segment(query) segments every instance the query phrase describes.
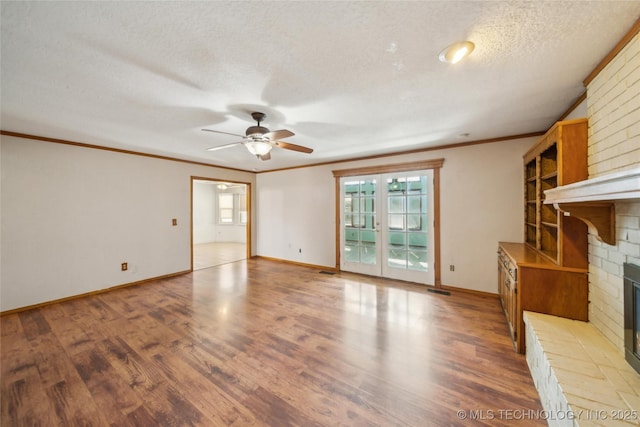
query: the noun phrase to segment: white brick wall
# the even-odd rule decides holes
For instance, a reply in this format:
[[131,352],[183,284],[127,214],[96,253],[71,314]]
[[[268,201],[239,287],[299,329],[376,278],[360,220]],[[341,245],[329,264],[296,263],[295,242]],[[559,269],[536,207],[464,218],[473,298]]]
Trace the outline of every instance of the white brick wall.
[[587,105],[589,121],[589,157],[588,161],[590,178],[614,171],[636,166],[640,163],[640,35],[636,35],[632,41],[626,46],[588,86],[587,95]]
[[[571,410],[564,394],[541,344],[533,328],[529,322],[526,322],[525,330],[527,346],[526,347],[526,359],[536,388],[540,397],[541,403],[544,410],[548,414],[569,414]],[[549,426],[558,427],[574,427],[574,422],[568,419],[558,420],[559,417],[553,417],[554,419],[548,421]]]
[[[640,162],[640,35],[636,35],[632,41],[625,47],[589,85],[587,89],[587,106],[589,122],[588,168],[590,178],[616,171],[638,166]],[[623,263],[628,262],[640,265],[640,202],[616,203],[616,245],[612,246],[599,242],[594,236],[589,236],[589,321],[611,341],[620,352],[624,352],[623,329]]]

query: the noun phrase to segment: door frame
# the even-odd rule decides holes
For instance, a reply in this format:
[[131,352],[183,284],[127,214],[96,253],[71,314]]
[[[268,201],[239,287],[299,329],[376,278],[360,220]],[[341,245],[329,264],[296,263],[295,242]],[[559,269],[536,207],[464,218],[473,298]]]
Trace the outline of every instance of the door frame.
[[194,213],[193,202],[194,181],[203,181],[222,182],[236,184],[242,184],[246,185],[246,206],[247,210],[246,239],[246,260],[252,257],[252,241],[251,237],[252,233],[252,218],[253,218],[251,201],[252,187],[250,182],[239,181],[219,178],[215,178],[196,176],[191,176],[190,185],[190,259],[190,271],[193,271],[193,260],[194,256],[193,249],[194,240],[193,231],[193,217]]
[[440,229],[440,171],[444,162],[444,158],[394,164],[371,166],[337,170],[332,171],[335,183],[335,237],[336,259],[336,270],[340,271],[341,259],[341,230],[342,214],[340,211],[340,204],[341,193],[340,178],[345,177],[367,175],[376,175],[389,173],[417,171],[428,169],[433,170],[433,197],[434,219],[434,285],[437,289],[442,287],[441,278]]

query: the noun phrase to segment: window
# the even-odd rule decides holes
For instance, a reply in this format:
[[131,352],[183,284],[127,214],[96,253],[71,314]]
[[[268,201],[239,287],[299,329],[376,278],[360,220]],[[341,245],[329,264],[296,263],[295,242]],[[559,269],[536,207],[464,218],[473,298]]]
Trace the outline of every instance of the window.
[[219,220],[220,224],[234,224],[234,193],[223,193],[219,195]]
[[219,224],[227,224],[246,225],[248,217],[246,197],[245,193],[220,193],[218,196],[218,208]]
[[247,215],[246,198],[245,194],[237,194],[238,199],[239,223],[243,225],[247,225]]

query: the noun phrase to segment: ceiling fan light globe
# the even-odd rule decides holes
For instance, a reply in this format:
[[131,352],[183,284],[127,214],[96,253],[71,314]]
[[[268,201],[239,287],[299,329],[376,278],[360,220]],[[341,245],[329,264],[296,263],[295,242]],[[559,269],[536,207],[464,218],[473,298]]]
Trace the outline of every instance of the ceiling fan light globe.
[[261,156],[266,154],[270,152],[272,145],[267,142],[259,141],[251,141],[245,144],[245,145],[250,153],[257,156]]

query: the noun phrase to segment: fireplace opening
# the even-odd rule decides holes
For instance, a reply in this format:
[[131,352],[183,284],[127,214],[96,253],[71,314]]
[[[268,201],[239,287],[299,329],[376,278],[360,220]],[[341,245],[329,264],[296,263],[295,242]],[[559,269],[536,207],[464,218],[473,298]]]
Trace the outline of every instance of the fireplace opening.
[[640,374],[640,267],[629,263],[624,263],[624,328],[625,358],[630,365]]

